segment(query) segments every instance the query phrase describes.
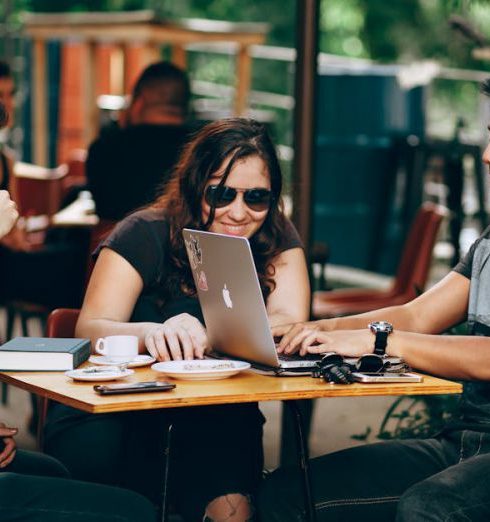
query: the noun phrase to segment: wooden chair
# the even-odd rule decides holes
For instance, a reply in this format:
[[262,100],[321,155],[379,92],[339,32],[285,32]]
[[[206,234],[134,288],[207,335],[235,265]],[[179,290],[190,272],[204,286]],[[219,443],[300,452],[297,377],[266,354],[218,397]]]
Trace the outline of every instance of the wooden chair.
[[[79,309],[60,308],[52,311],[48,317],[47,326],[47,337],[58,338],[73,338],[75,335],[75,328],[80,313]],[[164,470],[164,482],[162,494],[162,503],[160,507],[162,515],[162,520],[167,520],[168,502],[168,488],[170,464],[171,436],[172,438],[172,422],[167,425],[166,445],[165,452],[166,456]],[[38,447],[42,449],[43,440],[42,438],[49,402],[47,398],[43,397],[39,397],[39,415],[37,435]]]
[[431,262],[433,249],[442,220],[448,215],[448,211],[443,207],[430,203],[426,203],[419,210],[411,227],[403,248],[402,255],[393,284],[388,290],[358,289],[345,289],[326,292],[322,291],[314,292],[312,304],[312,318],[317,319],[348,315],[365,312],[388,306],[400,305],[408,302],[424,291],[427,280]]
[[[73,338],[75,335],[75,327],[81,310],[77,309],[60,308],[52,311],[49,315],[47,320],[46,335],[51,338]],[[38,448],[42,451],[43,441],[43,433],[49,402],[49,400],[45,397],[38,396],[38,413],[37,438]]]
[[12,182],[14,185],[14,192],[16,195],[16,202],[21,216],[44,215],[50,216],[58,211],[63,193],[63,181],[68,172],[67,164],[63,164],[55,168],[48,168],[16,161],[14,165],[14,174]]

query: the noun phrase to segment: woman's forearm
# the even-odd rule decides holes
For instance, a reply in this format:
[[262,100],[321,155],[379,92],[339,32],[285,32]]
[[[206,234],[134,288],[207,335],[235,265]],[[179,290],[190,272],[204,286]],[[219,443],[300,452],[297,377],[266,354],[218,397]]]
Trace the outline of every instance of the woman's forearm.
[[145,337],[147,332],[157,324],[150,322],[143,322],[137,323],[121,322],[104,319],[91,319],[89,320],[81,318],[77,324],[75,333],[77,337],[90,338],[93,348],[98,338],[113,335],[134,335],[138,337],[139,341],[139,353],[146,353],[145,342]]

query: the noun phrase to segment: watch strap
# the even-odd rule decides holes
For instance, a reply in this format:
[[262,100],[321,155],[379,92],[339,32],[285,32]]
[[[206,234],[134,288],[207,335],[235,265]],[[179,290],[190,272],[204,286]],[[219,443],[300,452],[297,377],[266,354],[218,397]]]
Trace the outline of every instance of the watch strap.
[[389,332],[385,331],[379,331],[375,333],[375,337],[374,352],[377,355],[384,356],[386,352],[387,342],[387,337],[388,339]]

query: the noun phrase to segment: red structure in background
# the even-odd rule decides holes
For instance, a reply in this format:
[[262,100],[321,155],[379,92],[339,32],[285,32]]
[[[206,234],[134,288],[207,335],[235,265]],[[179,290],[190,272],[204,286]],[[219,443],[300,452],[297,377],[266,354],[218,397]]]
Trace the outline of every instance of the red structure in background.
[[[58,142],[57,157],[57,164],[68,162],[74,149],[84,149],[89,145],[84,142],[84,111],[89,109],[84,107],[83,75],[87,70],[86,48],[83,43],[73,42],[67,42],[62,46],[61,55],[61,80],[59,102]],[[96,97],[105,94],[124,95],[130,93],[134,82],[142,70],[147,64],[144,46],[135,44],[125,47],[124,74],[122,70],[121,47],[108,43],[97,46],[96,55]]]

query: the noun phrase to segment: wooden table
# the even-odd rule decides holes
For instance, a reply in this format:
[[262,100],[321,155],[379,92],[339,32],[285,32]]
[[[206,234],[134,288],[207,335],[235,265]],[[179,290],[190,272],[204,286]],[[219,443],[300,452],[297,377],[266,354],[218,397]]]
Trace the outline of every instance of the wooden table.
[[[422,383],[365,384],[339,385],[325,383],[322,379],[314,379],[310,377],[276,377],[259,375],[251,371],[247,371],[228,379],[209,381],[173,381],[178,385],[174,390],[163,392],[105,396],[100,396],[93,391],[93,382],[75,382],[59,372],[0,372],[0,380],[41,396],[90,413],[104,413],[224,404],[282,400],[290,407],[294,416],[300,465],[303,472],[303,489],[307,519],[315,521],[314,505],[312,500],[308,461],[308,450],[302,427],[301,415],[297,405],[297,400],[331,397],[347,397],[449,394],[461,393],[462,388],[460,384],[425,375]],[[148,368],[135,369],[135,373],[123,381],[128,382],[159,380],[172,380]],[[166,517],[167,495],[164,488],[163,519]],[[170,450],[171,430],[170,425],[167,452]],[[164,475],[168,478],[168,466]]]
[[89,413],[101,413],[181,407],[283,400],[295,400],[334,397],[342,397],[418,395],[446,394],[461,393],[462,388],[460,384],[426,375],[422,383],[363,384],[341,385],[327,384],[321,379],[314,379],[310,377],[275,377],[259,375],[251,371],[247,371],[226,380],[192,381],[172,380],[153,370],[138,368],[133,375],[118,382],[130,382],[160,380],[166,380],[176,383],[177,387],[173,391],[109,396],[100,396],[93,391],[93,382],[76,382],[59,372],[0,372],[0,380],[28,391]]
[[46,164],[47,156],[47,131],[46,52],[46,43],[51,39],[67,41],[77,38],[86,44],[88,66],[84,74],[85,84],[83,89],[85,100],[85,140],[88,145],[95,136],[97,129],[97,113],[95,89],[95,51],[98,43],[110,41],[115,42],[122,48],[124,61],[124,49],[132,42],[145,42],[146,62],[150,63],[161,59],[160,48],[161,44],[170,44],[172,48],[172,61],[182,68],[186,69],[186,56],[185,45],[200,42],[233,42],[236,46],[236,91],[234,111],[236,115],[243,115],[247,106],[251,77],[251,56],[249,50],[250,45],[263,44],[268,30],[268,23],[234,23],[223,21],[192,19],[178,21],[160,20],[152,10],[132,11],[134,12],[46,13],[25,13],[23,19],[25,34],[33,39],[33,65],[34,69],[32,83],[37,86],[33,91],[33,107],[34,157],[37,164]]

